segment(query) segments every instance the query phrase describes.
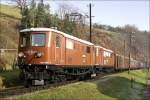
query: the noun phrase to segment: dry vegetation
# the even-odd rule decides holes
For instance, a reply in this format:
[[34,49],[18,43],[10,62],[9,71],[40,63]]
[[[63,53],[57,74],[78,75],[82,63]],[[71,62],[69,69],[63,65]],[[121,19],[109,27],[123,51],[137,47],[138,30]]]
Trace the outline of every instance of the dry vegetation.
[[[20,21],[21,16],[19,12],[19,9],[13,6],[1,5],[0,3],[0,49],[4,48],[5,50],[5,48],[9,49],[13,48],[14,49],[18,47],[18,39],[19,35],[18,32],[18,28]],[[0,54],[0,69],[4,68],[5,69],[11,69],[11,65],[12,65],[15,58],[13,57],[15,57],[15,53],[7,53],[7,52],[3,54]]]

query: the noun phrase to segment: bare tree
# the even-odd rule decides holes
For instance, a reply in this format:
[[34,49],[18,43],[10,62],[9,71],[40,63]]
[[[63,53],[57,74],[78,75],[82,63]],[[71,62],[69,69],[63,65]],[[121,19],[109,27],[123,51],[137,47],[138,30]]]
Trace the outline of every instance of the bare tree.
[[27,0],[16,0],[17,6],[18,7],[20,8],[21,12],[22,14],[23,12],[23,11],[27,5]]
[[62,20],[64,19],[66,15],[73,13],[78,12],[78,8],[76,8],[71,5],[65,4],[66,3],[61,3],[60,5],[59,3],[59,8],[57,12],[58,13],[58,17]]
[[129,33],[132,32],[138,32],[139,31],[137,27],[134,25],[128,25],[128,24],[123,27],[123,29],[126,30],[124,31]]

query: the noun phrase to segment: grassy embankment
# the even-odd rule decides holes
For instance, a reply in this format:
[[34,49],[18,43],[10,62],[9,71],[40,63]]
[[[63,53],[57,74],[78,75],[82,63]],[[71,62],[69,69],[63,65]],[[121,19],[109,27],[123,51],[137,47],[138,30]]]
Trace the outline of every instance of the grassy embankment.
[[[41,91],[21,96],[15,97],[15,99],[22,100],[62,100],[140,100],[142,99],[144,86],[146,85],[145,83],[147,75],[147,71],[145,70],[137,70],[135,71],[131,71],[131,72],[129,75],[128,72],[126,72],[118,73],[106,76],[97,81],[91,82],[80,82],[73,84],[63,86],[46,90]],[[131,78],[133,78],[136,80],[133,82],[133,86],[131,89]]]
[[0,72],[0,89],[8,88],[8,87],[20,85],[21,83],[18,76],[19,74],[19,70],[13,70],[11,71],[6,71]]

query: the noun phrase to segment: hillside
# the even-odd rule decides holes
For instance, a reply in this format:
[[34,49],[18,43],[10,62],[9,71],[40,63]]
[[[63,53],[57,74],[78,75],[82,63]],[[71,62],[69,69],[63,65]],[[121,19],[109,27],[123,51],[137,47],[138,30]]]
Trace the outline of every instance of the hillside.
[[[21,17],[20,12],[18,8],[14,6],[2,5],[0,4],[0,43],[0,48],[16,48],[16,50],[18,46],[19,30],[20,23]],[[125,56],[128,56],[129,52],[129,37],[127,33],[123,33],[116,31],[116,32],[103,29],[99,28],[93,28],[92,31],[92,42],[95,44],[100,45],[104,47],[112,50],[119,54],[124,54],[124,39],[125,41]],[[134,59],[139,58],[136,60],[140,60],[142,61],[146,60],[145,55],[147,55],[148,51],[148,34],[144,34],[144,32],[139,32],[141,31],[137,32],[136,33],[135,35],[136,37],[132,43],[132,55],[131,55]],[[76,31],[78,32],[77,37],[81,38],[82,39],[89,40],[89,27],[85,25],[84,27],[78,25],[75,27],[77,27]],[[14,54],[7,54],[7,56],[4,56],[0,57],[0,66],[6,66],[5,64],[11,65],[14,58]],[[145,53],[144,55],[142,54]],[[82,33],[84,34],[81,34]]]
[[0,48],[17,48],[18,38],[19,34],[18,36],[18,27],[20,22],[21,16],[19,12],[19,8],[18,10],[16,7],[4,5],[0,5],[0,42],[1,40]]
[[[18,27],[20,23],[21,16],[19,12],[19,8],[18,10],[17,8],[13,6],[1,5],[0,3],[0,48],[6,48],[11,49],[11,48],[15,49],[16,48],[17,50],[18,44],[18,38],[19,36],[18,31]],[[0,56],[0,67],[9,67],[13,64],[15,53],[6,53]]]

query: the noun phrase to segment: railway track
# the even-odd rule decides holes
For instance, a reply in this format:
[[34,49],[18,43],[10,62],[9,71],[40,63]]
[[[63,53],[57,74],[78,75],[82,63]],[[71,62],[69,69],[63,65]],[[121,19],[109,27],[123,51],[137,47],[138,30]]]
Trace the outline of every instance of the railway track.
[[[28,93],[36,92],[37,91],[44,90],[52,88],[61,86],[73,83],[79,82],[79,80],[71,80],[73,81],[68,81],[56,83],[50,84],[43,86],[36,86],[28,88],[23,87],[25,86],[20,86],[12,88],[4,89],[5,90],[0,90],[0,100],[4,100],[8,99],[8,98],[13,96],[22,95]],[[91,79],[83,80],[87,82],[89,81],[93,81],[97,80],[102,77],[106,75],[107,74],[98,74],[95,78]]]
[[60,82],[60,83],[49,84],[44,86],[36,86],[28,88],[23,87],[25,86],[14,87],[16,88],[5,89],[0,91],[0,100],[5,100],[9,98],[10,97],[18,95],[22,95],[28,93],[30,93],[42,90],[50,89],[52,87],[57,87],[69,84],[73,83],[78,82],[77,80],[73,80],[73,81]]

